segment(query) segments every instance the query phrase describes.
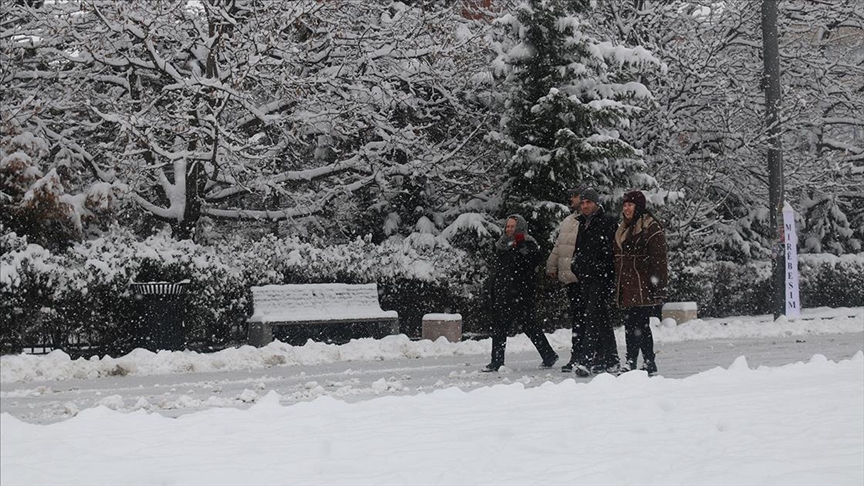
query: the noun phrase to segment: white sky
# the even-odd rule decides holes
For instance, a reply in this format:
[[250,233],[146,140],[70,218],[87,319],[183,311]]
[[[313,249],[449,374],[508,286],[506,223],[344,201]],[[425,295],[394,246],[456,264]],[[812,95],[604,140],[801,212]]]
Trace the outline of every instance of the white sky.
[[[3,386],[38,386],[48,369],[58,368],[54,378],[66,379],[73,387],[104,386],[102,403],[76,411],[69,419],[48,425],[27,424],[8,413],[0,413],[0,481],[3,485],[250,484],[520,484],[668,484],[864,485],[864,353],[835,363],[818,354],[805,362],[752,369],[743,356],[726,368],[719,367],[678,380],[661,376],[650,378],[641,372],[528,386],[516,380],[466,391],[452,386],[415,394],[391,395],[353,403],[326,396],[287,405],[277,391],[248,392],[251,408],[214,407],[172,418],[124,402],[125,386],[145,378],[163,381],[194,368],[210,370],[262,366],[267,357],[283,356],[286,363],[272,368],[302,374],[311,361],[348,362],[356,371],[412,356],[421,363],[456,355],[489,354],[489,342],[433,343],[393,337],[378,341],[361,339],[343,346],[308,345],[295,348],[276,342],[262,349],[245,348],[211,355],[136,352],[117,359],[71,361],[61,355],[45,357],[17,356],[0,358]],[[864,328],[864,308],[807,310],[802,320],[787,322],[753,317],[698,321],[678,326],[656,323],[657,342],[760,336],[802,336],[809,340],[822,333],[861,333]],[[100,377],[100,369],[123,362],[133,373],[121,378]],[[508,342],[508,356],[533,349],[523,334]],[[566,331],[550,335],[556,349],[568,347]],[[76,381],[71,377],[81,373],[93,377]],[[14,395],[6,391],[0,397],[7,403]],[[732,357],[738,350],[722,350]]]

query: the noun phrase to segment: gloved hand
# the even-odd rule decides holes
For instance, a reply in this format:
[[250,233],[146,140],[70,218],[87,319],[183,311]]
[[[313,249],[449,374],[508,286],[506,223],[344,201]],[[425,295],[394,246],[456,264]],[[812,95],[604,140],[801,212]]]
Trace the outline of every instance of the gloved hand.
[[514,246],[517,246],[525,240],[525,236],[524,233],[517,233],[515,234],[514,235]]

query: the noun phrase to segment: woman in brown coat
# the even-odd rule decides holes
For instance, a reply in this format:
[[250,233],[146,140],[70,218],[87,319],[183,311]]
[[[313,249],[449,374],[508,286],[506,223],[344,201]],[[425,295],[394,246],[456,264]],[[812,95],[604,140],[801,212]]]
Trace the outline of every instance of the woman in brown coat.
[[652,316],[659,316],[662,304],[666,297],[668,277],[667,246],[663,228],[647,209],[645,196],[639,191],[632,191],[625,194],[622,213],[623,217],[615,236],[615,256],[617,280],[617,303],[623,309],[624,315],[626,346],[626,361],[622,369],[628,371],[636,369],[638,355],[642,351],[644,368],[650,376],[657,373],[652,334],[649,323]]

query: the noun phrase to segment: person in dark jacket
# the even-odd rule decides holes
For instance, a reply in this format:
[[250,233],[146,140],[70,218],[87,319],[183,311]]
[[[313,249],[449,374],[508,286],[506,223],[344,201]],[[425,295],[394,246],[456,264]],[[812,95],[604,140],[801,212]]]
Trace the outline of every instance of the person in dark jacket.
[[651,213],[646,208],[646,199],[642,191],[632,191],[625,194],[622,213],[623,217],[615,235],[615,256],[617,280],[616,289],[616,299],[624,314],[626,346],[626,361],[621,370],[627,371],[636,370],[638,356],[641,350],[643,360],[643,369],[653,376],[657,371],[650,321],[651,316],[660,316],[662,304],[666,297],[668,277],[667,245],[663,229]]
[[536,290],[536,269],[540,261],[539,247],[535,239],[527,234],[527,223],[522,216],[515,214],[508,217],[502,237],[496,243],[496,258],[492,266],[491,283],[491,302],[494,309],[495,321],[493,327],[491,362],[481,371],[488,372],[497,371],[504,363],[505,348],[508,332],[512,324],[521,325],[522,330],[532,341],[542,358],[542,367],[547,368],[552,367],[558,358],[538,323],[535,316]]
[[[592,372],[618,372],[620,367],[616,343],[610,315],[610,305],[614,289],[615,277],[613,242],[618,222],[616,217],[606,214],[599,202],[599,195],[596,190],[588,188],[581,195],[581,214],[579,218],[579,232],[576,242],[572,266],[574,272],[581,283],[585,331],[582,337],[582,349],[578,360],[572,364],[578,376],[588,376]],[[569,371],[566,366],[562,371]]]
[[571,360],[561,368],[563,372],[570,372],[578,361],[582,345],[584,309],[581,284],[572,270],[572,261],[579,228],[578,218],[581,213],[581,192],[585,189],[582,187],[577,187],[566,190],[572,214],[568,215],[560,225],[555,245],[547,260],[546,267],[546,274],[551,279],[558,279],[564,286],[570,305],[570,314],[572,331],[571,338]]

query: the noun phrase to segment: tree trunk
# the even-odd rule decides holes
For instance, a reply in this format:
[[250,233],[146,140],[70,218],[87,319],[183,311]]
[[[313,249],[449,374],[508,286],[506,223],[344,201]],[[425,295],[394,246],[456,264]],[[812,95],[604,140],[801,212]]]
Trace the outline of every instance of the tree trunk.
[[198,162],[194,162],[187,172],[185,193],[186,197],[183,220],[172,223],[172,236],[176,239],[180,240],[189,239],[194,240],[197,223],[201,216],[201,199],[199,192],[205,176],[202,164]]

